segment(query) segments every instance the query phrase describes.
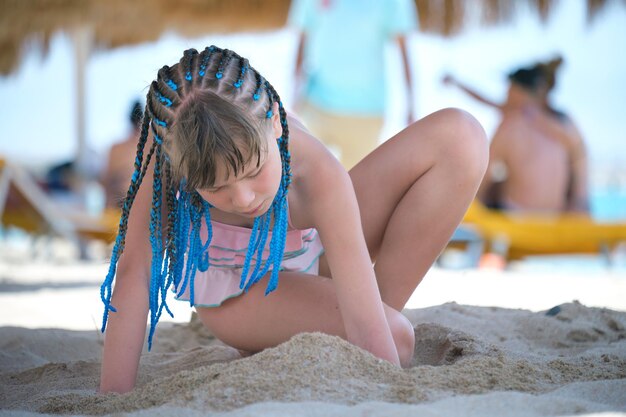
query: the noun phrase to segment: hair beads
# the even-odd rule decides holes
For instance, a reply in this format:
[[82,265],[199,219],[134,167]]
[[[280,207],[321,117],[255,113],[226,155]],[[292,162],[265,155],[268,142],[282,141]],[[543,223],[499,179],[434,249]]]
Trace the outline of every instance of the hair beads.
[[218,65],[218,68],[216,73],[215,76],[216,79],[220,79],[224,76],[224,72],[232,58],[232,51],[230,51],[226,49],[222,51],[222,57]]
[[234,85],[235,88],[239,88],[242,86],[244,77],[247,69],[247,64],[245,59],[244,58],[240,58],[240,69],[239,76],[237,80]]

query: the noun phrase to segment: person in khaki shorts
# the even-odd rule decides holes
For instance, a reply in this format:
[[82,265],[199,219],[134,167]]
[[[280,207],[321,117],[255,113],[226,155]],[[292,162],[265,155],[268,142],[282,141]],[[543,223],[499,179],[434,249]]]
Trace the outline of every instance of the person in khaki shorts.
[[417,14],[413,0],[397,0],[382,2],[378,0],[293,0],[289,17],[289,25],[299,32],[299,41],[296,62],[296,105],[294,109],[311,132],[323,141],[340,160],[347,170],[352,168],[377,146],[384,122],[385,102],[385,47],[389,41],[394,41],[399,47],[403,61],[404,71],[402,78],[408,93],[408,106],[407,122],[413,121],[411,73],[406,44],[406,36],[417,28]]

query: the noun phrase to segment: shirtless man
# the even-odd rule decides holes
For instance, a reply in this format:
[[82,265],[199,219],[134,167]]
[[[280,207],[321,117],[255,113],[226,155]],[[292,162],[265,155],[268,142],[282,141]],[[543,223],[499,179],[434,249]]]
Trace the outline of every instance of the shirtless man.
[[444,80],[447,84],[455,84],[474,97],[485,103],[500,109],[502,118],[491,142],[489,167],[478,194],[479,199],[491,207],[532,212],[588,211],[586,152],[582,138],[571,120],[564,115],[550,108],[546,99],[552,86],[540,64],[529,69],[521,69],[509,75],[510,85],[506,102],[501,105],[491,102],[449,77]]
[[126,139],[113,145],[109,151],[107,166],[106,167],[101,178],[101,182],[105,190],[106,200],[106,207],[111,208],[119,208],[128,188],[132,174],[134,170],[134,162],[136,151],[137,141],[139,137],[142,119],[142,104],[138,101],[132,105],[130,116],[130,121],[132,126],[132,130],[128,135]]

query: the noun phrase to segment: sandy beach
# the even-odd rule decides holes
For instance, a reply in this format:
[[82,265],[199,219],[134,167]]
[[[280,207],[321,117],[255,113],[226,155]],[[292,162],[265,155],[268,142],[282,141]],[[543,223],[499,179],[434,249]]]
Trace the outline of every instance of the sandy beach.
[[103,262],[43,261],[27,262],[5,257],[0,266],[0,416],[24,416],[58,414],[84,415],[183,416],[209,415],[224,416],[493,416],[626,415],[626,278],[622,270],[602,270],[586,273],[520,270],[507,272],[470,270],[454,271],[432,268],[404,312],[414,325],[417,339],[413,367],[401,370],[340,339],[321,334],[302,334],[275,348],[244,358],[235,350],[220,343],[203,329],[184,302],[175,304],[175,321],[160,323],[153,350],[143,354],[137,388],[129,395],[96,395],[102,337],[98,330],[101,312],[98,286],[107,265]]

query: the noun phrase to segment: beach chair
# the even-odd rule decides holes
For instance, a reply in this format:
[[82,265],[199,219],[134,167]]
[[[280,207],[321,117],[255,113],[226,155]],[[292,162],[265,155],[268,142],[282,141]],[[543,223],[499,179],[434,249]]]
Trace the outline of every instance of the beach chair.
[[95,217],[81,211],[69,210],[52,200],[42,189],[28,172],[23,167],[0,158],[0,217],[2,225],[17,227],[31,233],[47,235],[51,234],[59,236],[81,247],[84,239],[93,238],[111,242],[114,238],[116,229],[113,225],[115,214],[109,213],[99,217]]
[[509,259],[518,259],[533,255],[588,253],[605,253],[612,250],[621,243],[626,242],[626,222],[598,222],[586,215],[573,213],[551,214],[536,214],[510,213],[489,209],[475,200],[465,215],[463,222],[474,226],[478,233],[483,236],[491,252],[495,246],[506,246],[506,250],[499,250],[500,254]]
[[[485,248],[485,242],[483,237],[477,229],[472,225],[464,223],[461,223],[455,230],[447,245],[446,250],[450,249],[461,250],[463,259],[458,265],[452,266],[456,268],[460,266],[465,267],[478,267]],[[441,255],[437,260],[437,265],[444,267],[450,267],[449,262],[443,261],[446,257]]]

